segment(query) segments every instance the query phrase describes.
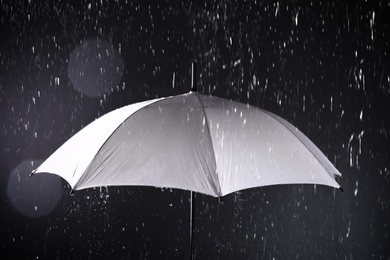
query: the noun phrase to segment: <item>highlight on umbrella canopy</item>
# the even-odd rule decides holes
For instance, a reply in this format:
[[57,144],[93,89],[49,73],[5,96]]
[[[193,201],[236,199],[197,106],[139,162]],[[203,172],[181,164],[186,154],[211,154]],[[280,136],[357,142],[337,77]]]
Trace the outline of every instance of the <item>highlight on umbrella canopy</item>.
[[73,191],[92,187],[125,185],[134,186],[150,186],[183,189],[218,197],[237,191],[255,187],[280,184],[317,184],[340,188],[335,179],[340,173],[327,158],[302,132],[282,118],[266,110],[214,96],[204,95],[192,91],[186,94],[151,100],[133,104],[115,110],[99,118],[74,135],[33,172],[58,174],[69,183]]

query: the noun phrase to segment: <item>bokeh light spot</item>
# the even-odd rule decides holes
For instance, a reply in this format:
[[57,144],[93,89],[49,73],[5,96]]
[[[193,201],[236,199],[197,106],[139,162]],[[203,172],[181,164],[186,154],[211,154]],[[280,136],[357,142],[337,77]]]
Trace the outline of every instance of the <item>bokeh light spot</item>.
[[110,92],[121,80],[124,68],[121,55],[112,45],[105,41],[100,39],[93,40],[89,40],[85,41],[74,49],[70,55],[68,66],[68,76],[74,88],[79,92],[90,97],[99,97]]
[[7,193],[8,198],[15,210],[26,216],[34,218],[44,216],[51,213],[58,203],[62,196],[62,187],[60,177],[52,174],[37,174],[33,176],[29,174],[43,162],[40,160],[25,160],[16,167],[11,173],[8,180]]

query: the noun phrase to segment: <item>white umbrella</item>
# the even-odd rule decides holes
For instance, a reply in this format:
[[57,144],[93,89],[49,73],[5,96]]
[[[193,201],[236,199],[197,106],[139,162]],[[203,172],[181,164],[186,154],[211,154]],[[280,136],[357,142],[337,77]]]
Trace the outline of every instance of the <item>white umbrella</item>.
[[66,180],[74,190],[100,186],[132,185],[166,187],[193,191],[217,197],[225,195],[239,190],[262,186],[278,184],[296,184],[301,183],[325,185],[340,188],[339,184],[335,181],[335,176],[342,176],[339,172],[319,149],[298,129],[280,117],[270,112],[251,106],[217,97],[191,92],[186,94],[132,104],[113,111],[99,118],[84,128],[65,143],[34,171],[57,174]]
[[186,94],[142,102],[126,106],[113,111],[99,118],[84,128],[66,142],[32,173],[55,173],[66,180],[74,191],[91,187],[127,185],[166,187],[191,191],[190,226],[190,255],[192,260],[193,254],[194,212],[193,191],[219,197],[239,190],[262,186],[281,184],[296,184],[301,183],[325,185],[341,189],[334,177],[342,175],[318,148],[300,131],[282,118],[270,112],[251,106],[217,97],[200,94],[194,91]]

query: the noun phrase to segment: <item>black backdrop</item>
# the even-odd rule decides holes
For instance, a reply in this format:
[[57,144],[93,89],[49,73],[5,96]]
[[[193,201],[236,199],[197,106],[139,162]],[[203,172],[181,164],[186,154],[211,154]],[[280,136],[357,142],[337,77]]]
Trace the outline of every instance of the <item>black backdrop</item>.
[[18,259],[186,259],[189,255],[189,192],[151,187],[114,187],[77,191],[70,197],[70,188],[64,180],[44,175],[34,181],[28,178],[28,172],[86,124],[107,112],[133,102],[188,92],[191,84],[191,62],[197,61],[198,92],[224,97],[264,108],[281,116],[296,126],[320,148],[343,174],[343,193],[328,187],[305,185],[270,186],[247,190],[226,196],[222,201],[200,194],[196,195],[195,249],[196,259],[389,259],[390,184],[390,90],[388,1],[327,2],[273,1],[159,1],[153,4],[129,1],[1,1],[0,74],[0,198],[1,204],[0,247],[2,258]]

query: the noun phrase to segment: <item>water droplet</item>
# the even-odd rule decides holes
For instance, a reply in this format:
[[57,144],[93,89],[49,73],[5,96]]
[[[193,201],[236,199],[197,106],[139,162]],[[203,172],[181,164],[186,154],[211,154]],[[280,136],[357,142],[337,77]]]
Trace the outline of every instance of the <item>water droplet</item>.
[[358,182],[356,179],[356,186],[354,192],[354,196],[357,196],[358,190]]

